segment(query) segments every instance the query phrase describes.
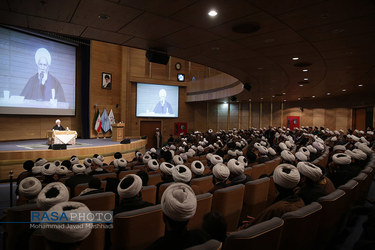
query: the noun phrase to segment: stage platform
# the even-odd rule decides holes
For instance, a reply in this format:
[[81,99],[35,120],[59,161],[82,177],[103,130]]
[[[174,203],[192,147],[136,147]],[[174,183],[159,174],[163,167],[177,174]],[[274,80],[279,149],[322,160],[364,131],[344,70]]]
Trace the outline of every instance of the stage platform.
[[96,153],[105,156],[105,163],[110,163],[113,159],[113,154],[116,152],[121,152],[126,160],[130,160],[134,158],[134,152],[138,150],[139,151],[144,152],[147,141],[146,139],[131,139],[131,144],[121,144],[118,142],[113,141],[109,138],[105,139],[80,139],[78,138],[75,145],[67,145],[67,150],[56,150],[48,149],[47,140],[26,140],[22,141],[0,142],[0,180],[9,179],[9,171],[13,170],[15,179],[23,170],[22,165],[25,160],[34,160],[40,157],[45,158],[49,161],[69,159],[72,155],[76,155],[82,162],[84,158],[91,157]]

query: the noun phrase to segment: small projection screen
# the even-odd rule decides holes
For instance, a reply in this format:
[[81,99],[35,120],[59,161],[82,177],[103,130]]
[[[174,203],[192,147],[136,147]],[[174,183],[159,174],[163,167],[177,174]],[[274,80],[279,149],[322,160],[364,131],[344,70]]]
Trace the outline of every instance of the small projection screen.
[[76,46],[63,43],[52,40],[2,27],[0,27],[0,114],[37,115],[56,115],[75,116],[76,89]]
[[179,97],[179,86],[164,85],[137,83],[137,92],[136,115],[138,117],[164,117],[177,118],[179,110],[178,111]]

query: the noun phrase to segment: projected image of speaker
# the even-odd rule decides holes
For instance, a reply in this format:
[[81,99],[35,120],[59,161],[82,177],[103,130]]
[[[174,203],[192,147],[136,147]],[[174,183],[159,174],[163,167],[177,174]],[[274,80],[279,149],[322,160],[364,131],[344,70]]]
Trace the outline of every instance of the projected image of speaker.
[[169,60],[169,55],[162,53],[157,52],[148,50],[146,53],[146,56],[149,61],[155,63],[167,65]]

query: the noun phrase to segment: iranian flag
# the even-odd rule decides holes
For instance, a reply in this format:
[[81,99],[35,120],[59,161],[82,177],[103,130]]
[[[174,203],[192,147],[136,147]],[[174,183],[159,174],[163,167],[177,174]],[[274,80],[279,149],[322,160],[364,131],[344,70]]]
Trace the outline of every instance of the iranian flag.
[[99,133],[101,129],[101,119],[100,115],[99,110],[97,110],[96,121],[95,126],[95,130]]

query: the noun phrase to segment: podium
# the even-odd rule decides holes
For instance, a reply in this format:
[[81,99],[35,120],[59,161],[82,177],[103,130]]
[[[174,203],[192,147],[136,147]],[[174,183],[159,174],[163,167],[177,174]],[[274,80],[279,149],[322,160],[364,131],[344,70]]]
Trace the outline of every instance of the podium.
[[123,123],[114,123],[116,124],[111,124],[112,130],[112,141],[122,141],[124,137],[124,130],[125,124]]
[[69,144],[73,145],[75,144],[75,140],[77,137],[77,132],[73,130],[65,131],[60,131],[57,130],[53,131],[47,131],[48,144],[50,145],[55,144]]

